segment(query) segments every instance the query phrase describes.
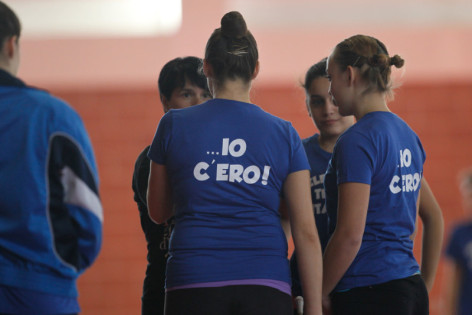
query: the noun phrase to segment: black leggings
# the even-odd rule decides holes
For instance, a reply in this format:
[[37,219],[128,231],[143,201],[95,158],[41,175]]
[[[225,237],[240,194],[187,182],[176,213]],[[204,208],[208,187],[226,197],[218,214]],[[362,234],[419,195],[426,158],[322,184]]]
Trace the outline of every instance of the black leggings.
[[336,292],[331,295],[333,315],[380,315],[425,315],[429,314],[429,302],[428,293],[423,280],[420,275],[415,275],[410,277],[391,281],[376,285],[356,288],[343,292]]
[[166,293],[165,310],[165,315],[185,315],[189,314],[196,315],[235,315],[239,314],[243,315],[289,315],[293,314],[291,296],[276,289],[270,287],[257,285],[233,285],[233,286],[197,288],[172,290]]

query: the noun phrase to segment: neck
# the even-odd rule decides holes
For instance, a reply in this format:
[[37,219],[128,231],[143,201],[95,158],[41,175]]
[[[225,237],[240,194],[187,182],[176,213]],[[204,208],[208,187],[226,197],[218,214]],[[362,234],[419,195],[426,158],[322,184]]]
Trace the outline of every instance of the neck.
[[356,109],[354,115],[356,118],[356,120],[360,120],[362,117],[371,112],[382,111],[388,112],[390,111],[388,107],[386,102],[385,95],[382,93],[374,92],[376,93],[370,93],[366,94],[360,98],[359,98],[357,107],[355,106]]
[[250,103],[250,95],[251,84],[245,82],[240,79],[231,80],[227,79],[219,86],[215,89],[213,94],[214,98],[228,99],[243,102]]
[[13,76],[17,76],[16,75],[15,71],[13,71],[12,66],[4,62],[0,61],[0,70],[6,71],[8,73]]
[[326,151],[330,153],[332,153],[333,152],[334,146],[339,136],[339,135],[332,136],[326,135],[324,135],[320,133],[320,136],[318,137],[318,141],[321,148]]

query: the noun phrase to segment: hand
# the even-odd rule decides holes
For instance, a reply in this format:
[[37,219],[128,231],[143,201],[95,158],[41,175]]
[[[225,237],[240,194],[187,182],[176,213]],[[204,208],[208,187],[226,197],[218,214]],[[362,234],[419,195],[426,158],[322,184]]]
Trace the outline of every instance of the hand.
[[323,315],[330,315],[331,313],[331,300],[329,296],[323,296],[322,299],[322,303]]
[[295,298],[295,302],[297,315],[303,315],[304,305],[304,300],[302,296],[298,296]]

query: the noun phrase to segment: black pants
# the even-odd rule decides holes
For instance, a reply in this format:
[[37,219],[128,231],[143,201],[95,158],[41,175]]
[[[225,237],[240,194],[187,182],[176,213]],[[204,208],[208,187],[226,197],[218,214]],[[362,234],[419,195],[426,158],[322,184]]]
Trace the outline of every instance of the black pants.
[[376,285],[356,288],[343,292],[336,292],[331,295],[333,315],[425,315],[429,314],[429,300],[427,290],[423,280],[420,275],[415,275],[410,277],[391,281]]
[[235,315],[239,314],[244,315],[292,315],[292,305],[291,296],[271,287],[255,285],[236,285],[220,287],[182,289],[166,292],[165,315]]

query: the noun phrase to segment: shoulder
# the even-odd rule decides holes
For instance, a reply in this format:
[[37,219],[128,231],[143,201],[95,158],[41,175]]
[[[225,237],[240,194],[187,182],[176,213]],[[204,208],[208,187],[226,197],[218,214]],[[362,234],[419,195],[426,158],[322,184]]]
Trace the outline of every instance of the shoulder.
[[462,222],[457,224],[456,224],[453,229],[452,233],[453,237],[454,235],[458,236],[463,235],[469,235],[472,239],[472,222]]
[[26,102],[37,107],[41,111],[48,113],[54,116],[54,119],[63,119],[82,120],[76,110],[71,107],[68,103],[44,90],[39,90],[41,89],[26,87],[23,94]]
[[315,134],[307,138],[302,139],[302,142],[305,148],[315,147],[319,147],[319,143],[318,140],[319,134]]
[[48,91],[32,87],[25,87],[24,89],[24,93],[25,97],[29,97],[30,99],[35,101],[40,104],[46,105],[57,106],[61,106],[70,107],[65,101],[56,96],[55,96],[48,92]]
[[363,122],[359,121],[344,132],[340,135],[336,143],[336,147],[347,145],[355,145],[361,142],[371,141],[371,136],[373,133],[372,128],[369,128],[365,121]]
[[135,170],[137,170],[143,166],[141,165],[147,165],[149,169],[150,158],[149,160],[147,153],[148,154],[150,147],[150,145],[149,145],[145,147],[138,156],[135,163]]

